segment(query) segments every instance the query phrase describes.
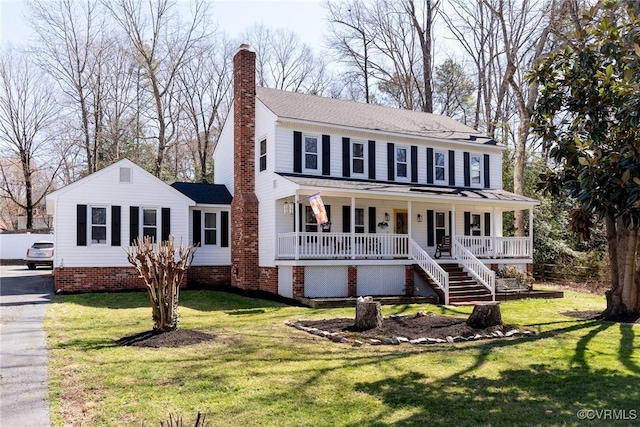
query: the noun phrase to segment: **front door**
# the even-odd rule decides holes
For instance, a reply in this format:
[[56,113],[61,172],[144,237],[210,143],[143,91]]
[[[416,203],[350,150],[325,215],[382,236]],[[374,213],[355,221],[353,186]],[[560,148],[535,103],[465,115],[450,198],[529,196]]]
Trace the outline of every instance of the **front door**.
[[407,210],[394,210],[395,221],[395,225],[394,234],[408,234],[408,214]]

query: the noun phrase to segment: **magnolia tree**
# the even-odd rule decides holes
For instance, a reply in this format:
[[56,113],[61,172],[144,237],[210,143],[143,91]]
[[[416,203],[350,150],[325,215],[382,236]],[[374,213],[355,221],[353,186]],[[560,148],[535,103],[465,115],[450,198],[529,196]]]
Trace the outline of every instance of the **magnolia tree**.
[[571,212],[570,229],[587,238],[596,221],[603,221],[606,227],[611,287],[607,292],[607,306],[604,317],[640,314],[640,275],[638,257],[638,243],[640,224],[640,81],[640,11],[635,2],[603,1],[585,14],[585,20],[563,48],[552,53],[536,67],[532,75],[540,88],[540,95],[532,121],[533,129],[550,147],[551,168],[541,176],[540,188],[552,194],[568,193],[578,201],[579,207]]
[[173,237],[159,243],[154,243],[150,237],[146,236],[142,238],[138,237],[130,247],[126,250],[129,262],[134,266],[145,284],[149,295],[153,313],[154,331],[164,332],[177,329],[178,325],[178,315],[179,289],[186,271],[191,265],[196,249],[190,245],[184,246],[180,244],[176,251]]

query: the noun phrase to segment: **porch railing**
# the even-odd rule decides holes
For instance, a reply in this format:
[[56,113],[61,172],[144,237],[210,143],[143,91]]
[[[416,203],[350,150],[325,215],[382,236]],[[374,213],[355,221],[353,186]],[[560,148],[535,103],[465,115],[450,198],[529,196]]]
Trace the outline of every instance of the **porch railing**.
[[506,237],[472,236],[456,236],[461,245],[470,251],[475,257],[482,258],[532,258],[532,250],[531,239],[528,237]]
[[443,292],[445,297],[444,303],[449,305],[449,274],[438,264],[412,239],[409,239],[409,252],[410,258],[414,260],[426,273]]
[[408,235],[402,234],[361,233],[357,234],[347,233],[311,233],[303,232],[297,233],[293,232],[278,235],[277,249],[279,259],[368,259],[409,258],[409,242]]
[[464,266],[471,276],[479,283],[486,287],[491,293],[494,298],[495,296],[495,272],[490,269],[476,257],[473,253],[463,246],[460,238],[457,235],[453,240],[452,245],[453,253],[453,257],[457,259],[460,264]]

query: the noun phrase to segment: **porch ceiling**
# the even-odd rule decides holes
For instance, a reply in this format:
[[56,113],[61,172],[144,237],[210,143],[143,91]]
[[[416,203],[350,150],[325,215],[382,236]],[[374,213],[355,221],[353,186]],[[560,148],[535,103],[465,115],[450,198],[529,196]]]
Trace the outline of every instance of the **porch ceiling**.
[[458,202],[467,202],[509,206],[513,208],[516,204],[518,208],[527,209],[539,204],[537,200],[499,189],[481,189],[454,187],[421,185],[413,183],[392,183],[380,181],[358,180],[339,178],[326,178],[314,176],[280,173],[282,177],[298,185],[300,190],[305,191],[316,192],[323,188],[338,193],[362,193],[363,196],[368,197],[375,195],[406,199],[434,199]]

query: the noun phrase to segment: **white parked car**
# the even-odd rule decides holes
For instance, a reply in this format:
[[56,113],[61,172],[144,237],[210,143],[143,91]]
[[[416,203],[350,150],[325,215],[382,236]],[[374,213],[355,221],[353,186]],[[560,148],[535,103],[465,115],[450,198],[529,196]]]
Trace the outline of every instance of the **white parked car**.
[[31,270],[35,269],[37,265],[46,265],[53,269],[54,249],[54,243],[50,241],[39,241],[34,243],[31,247],[27,249],[25,260],[27,267]]

